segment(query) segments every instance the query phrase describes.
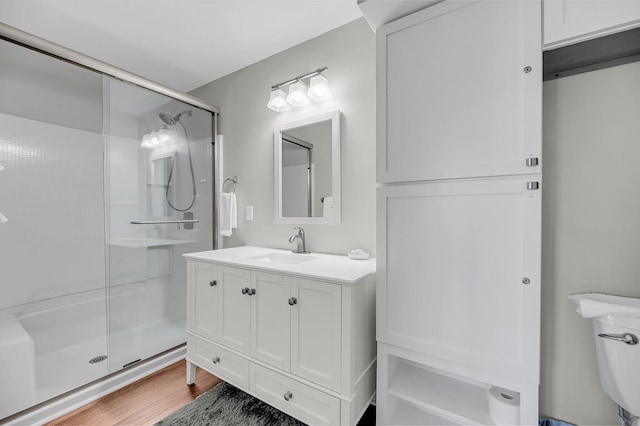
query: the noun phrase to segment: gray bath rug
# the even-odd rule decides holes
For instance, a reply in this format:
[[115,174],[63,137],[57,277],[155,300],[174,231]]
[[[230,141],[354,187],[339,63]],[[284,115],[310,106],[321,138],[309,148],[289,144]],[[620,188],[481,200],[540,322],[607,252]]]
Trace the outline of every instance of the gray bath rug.
[[155,426],[260,426],[272,425],[295,426],[305,426],[305,424],[297,420],[261,401],[226,383],[221,383],[188,404],[179,409],[159,422]]

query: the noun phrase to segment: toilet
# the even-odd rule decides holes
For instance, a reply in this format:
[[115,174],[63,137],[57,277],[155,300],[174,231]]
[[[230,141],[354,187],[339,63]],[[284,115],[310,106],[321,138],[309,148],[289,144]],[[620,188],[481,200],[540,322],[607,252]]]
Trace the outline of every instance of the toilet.
[[640,354],[640,299],[590,293],[569,296],[578,306],[577,311],[585,317],[593,319],[593,324],[597,361],[602,388],[612,400],[618,404],[620,419],[624,425],[633,426],[640,426]]

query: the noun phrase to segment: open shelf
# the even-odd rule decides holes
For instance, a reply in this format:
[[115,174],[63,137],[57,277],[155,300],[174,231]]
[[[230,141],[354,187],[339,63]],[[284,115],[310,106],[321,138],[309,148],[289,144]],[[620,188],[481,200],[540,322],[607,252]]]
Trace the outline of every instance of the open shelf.
[[417,407],[403,400],[397,400],[395,409],[390,419],[389,424],[393,425],[422,426],[428,425],[441,426],[457,425],[457,423],[448,420]]
[[[447,374],[430,370],[406,360],[399,359],[397,366],[389,377],[388,394],[408,403],[406,404],[399,404],[393,415],[395,424],[403,424],[395,421],[396,417],[410,416],[419,409],[444,418],[435,420],[442,422],[445,418],[453,424],[473,424],[494,425],[488,414],[488,404],[486,394],[486,386],[474,384],[464,380],[455,378]],[[401,412],[406,409],[406,413]]]

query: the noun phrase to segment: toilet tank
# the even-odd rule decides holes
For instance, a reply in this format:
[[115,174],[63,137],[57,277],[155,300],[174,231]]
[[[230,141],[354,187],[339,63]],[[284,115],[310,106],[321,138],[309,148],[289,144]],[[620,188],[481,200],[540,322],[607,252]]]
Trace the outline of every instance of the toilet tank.
[[615,402],[633,415],[640,417],[640,344],[630,345],[623,342],[599,337],[598,334],[612,334],[616,335],[631,333],[640,339],[640,318],[605,315],[593,319],[598,367],[602,386],[605,391]]

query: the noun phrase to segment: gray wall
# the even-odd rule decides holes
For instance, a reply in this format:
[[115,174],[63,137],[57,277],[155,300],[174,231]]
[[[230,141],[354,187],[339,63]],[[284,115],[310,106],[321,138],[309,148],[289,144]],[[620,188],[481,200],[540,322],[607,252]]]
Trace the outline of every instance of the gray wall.
[[543,247],[541,412],[580,425],[618,425],[615,405],[601,389],[595,356],[594,338],[591,320],[584,319],[576,313],[574,304],[566,298],[572,293],[597,292],[640,298],[640,166],[640,62],[621,66],[546,82],[544,86],[544,138]]
[[[375,256],[375,36],[364,19],[360,19],[196,89],[191,94],[221,108],[219,130],[225,139],[224,177],[237,176],[238,226],[231,237],[225,237],[225,247],[248,245],[289,248],[288,237],[294,232],[291,225],[274,225],[273,157],[273,130],[278,124],[337,109],[341,110],[342,168],[342,225],[304,225],[309,251],[343,254],[354,248],[362,248]],[[323,66],[330,67],[326,73],[333,96],[331,100],[280,113],[272,111],[266,107],[272,85]],[[254,221],[245,221],[245,206],[254,206]]]

